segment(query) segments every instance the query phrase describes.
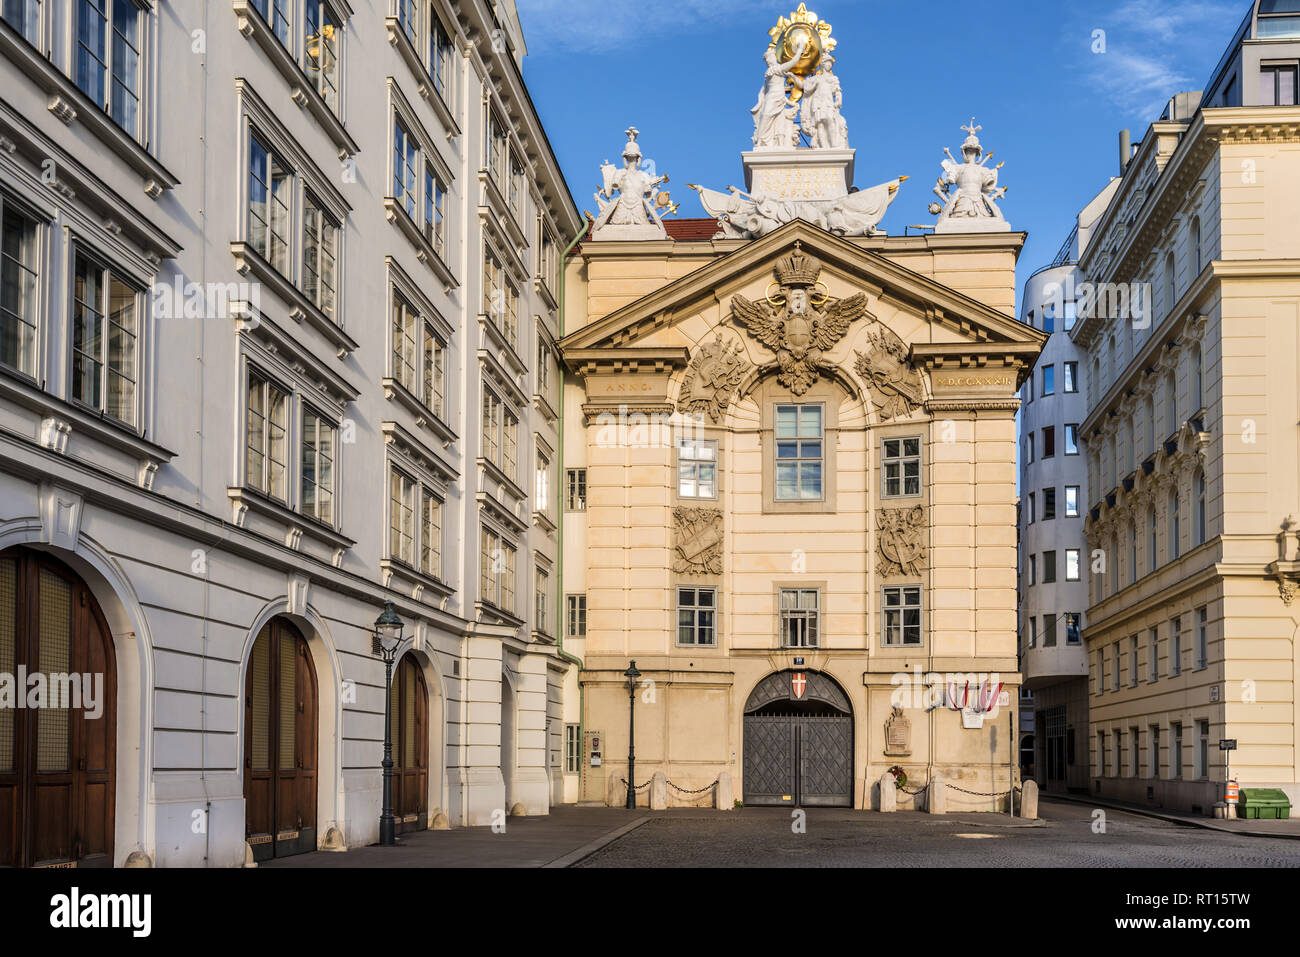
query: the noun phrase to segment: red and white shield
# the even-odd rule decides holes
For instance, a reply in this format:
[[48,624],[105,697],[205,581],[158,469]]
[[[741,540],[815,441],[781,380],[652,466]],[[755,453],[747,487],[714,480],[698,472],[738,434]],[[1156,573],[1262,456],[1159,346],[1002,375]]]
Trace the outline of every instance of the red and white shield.
[[792,689],[795,699],[802,699],[807,686],[807,681],[805,673],[798,672],[793,674],[792,679]]

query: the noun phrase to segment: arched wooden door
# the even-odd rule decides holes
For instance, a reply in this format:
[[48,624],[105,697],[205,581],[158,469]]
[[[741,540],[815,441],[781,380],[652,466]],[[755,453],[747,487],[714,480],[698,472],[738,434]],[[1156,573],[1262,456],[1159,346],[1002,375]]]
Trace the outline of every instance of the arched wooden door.
[[316,850],[317,762],[317,683],[308,645],[294,625],[278,617],[267,624],[254,642],[246,679],[244,770],[244,793],[246,805],[246,838],[257,861]]
[[113,866],[116,712],[115,656],[107,624],[89,588],[73,571],[46,553],[14,548],[0,555],[0,676],[0,735],[0,866]]
[[393,737],[393,805],[398,831],[426,829],[428,819],[428,693],[423,671],[413,654],[407,653],[398,663],[395,673],[391,704]]

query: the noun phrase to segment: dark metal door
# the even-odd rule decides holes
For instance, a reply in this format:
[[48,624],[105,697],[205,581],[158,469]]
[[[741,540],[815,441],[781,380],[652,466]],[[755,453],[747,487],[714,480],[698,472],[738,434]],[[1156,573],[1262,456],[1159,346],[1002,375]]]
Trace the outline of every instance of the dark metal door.
[[802,806],[828,806],[835,807],[852,806],[852,718],[846,715],[829,716],[804,716],[797,719],[798,771],[798,803]]
[[746,715],[744,719],[744,802],[751,805],[764,806],[793,804],[795,795],[795,725],[792,716]]

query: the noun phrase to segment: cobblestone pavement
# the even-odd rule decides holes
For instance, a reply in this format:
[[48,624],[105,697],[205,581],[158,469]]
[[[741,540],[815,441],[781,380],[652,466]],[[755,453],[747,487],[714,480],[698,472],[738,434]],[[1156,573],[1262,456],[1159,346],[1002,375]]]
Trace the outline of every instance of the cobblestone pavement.
[[891,815],[830,809],[808,809],[805,834],[792,833],[791,810],[779,808],[746,808],[724,814],[714,811],[685,809],[653,814],[648,822],[579,862],[578,867],[1105,867],[1229,868],[1234,867],[1300,867],[1300,841],[1253,837],[1194,828],[1114,810],[1105,811],[1105,833],[1093,833],[1093,809],[1083,805],[1045,803],[1040,809],[1045,818],[1038,827],[997,814],[931,815],[905,811]]

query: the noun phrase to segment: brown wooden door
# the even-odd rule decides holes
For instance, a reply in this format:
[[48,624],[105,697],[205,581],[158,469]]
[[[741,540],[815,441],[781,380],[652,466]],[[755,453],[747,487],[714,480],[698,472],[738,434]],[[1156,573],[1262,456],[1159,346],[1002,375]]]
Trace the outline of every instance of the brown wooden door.
[[256,861],[316,850],[317,698],[316,678],[307,643],[291,623],[276,618],[266,625],[254,643],[246,679],[244,790],[246,806],[246,836]]
[[399,662],[395,672],[392,697],[393,759],[393,805],[398,831],[426,829],[428,820],[428,694],[422,670],[414,656],[408,653]]
[[49,555],[25,549],[12,549],[0,554],[0,678],[7,686],[0,689],[0,866],[111,866],[113,861],[116,721],[115,657],[107,624],[89,589],[73,571]]

